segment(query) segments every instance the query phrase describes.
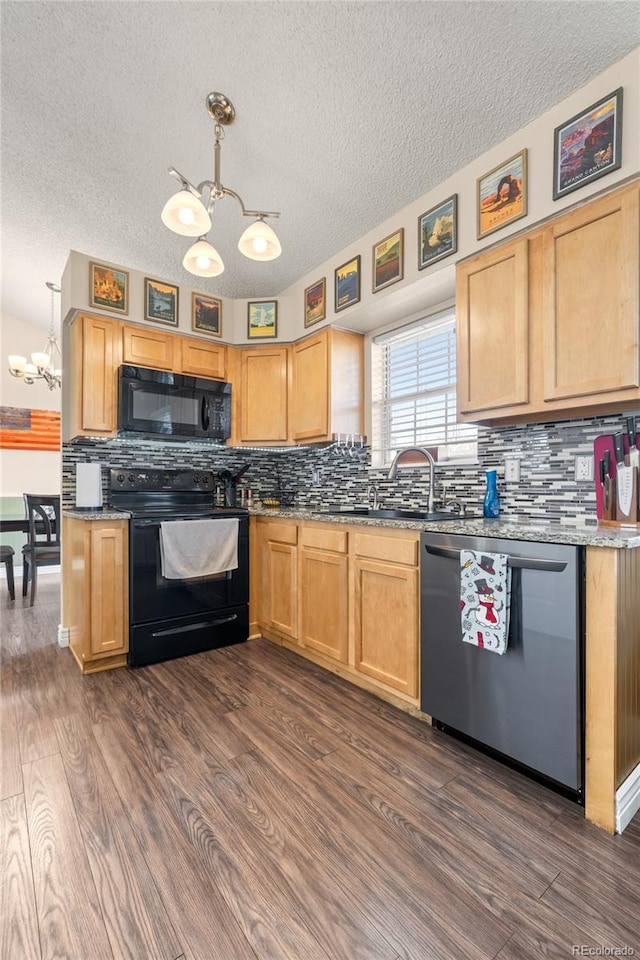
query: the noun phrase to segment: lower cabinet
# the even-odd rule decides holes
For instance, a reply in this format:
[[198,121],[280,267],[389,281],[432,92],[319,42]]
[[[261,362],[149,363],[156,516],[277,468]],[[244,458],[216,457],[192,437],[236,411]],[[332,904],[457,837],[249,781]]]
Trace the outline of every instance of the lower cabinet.
[[63,520],[63,574],[62,578],[63,610],[63,626],[69,630],[69,647],[84,674],[125,665],[128,648],[128,524],[126,520],[90,521],[66,516]]
[[282,643],[358,684],[418,707],[419,597],[419,533],[412,531],[349,526],[340,524],[258,517],[256,527],[258,584],[257,623],[264,636]]

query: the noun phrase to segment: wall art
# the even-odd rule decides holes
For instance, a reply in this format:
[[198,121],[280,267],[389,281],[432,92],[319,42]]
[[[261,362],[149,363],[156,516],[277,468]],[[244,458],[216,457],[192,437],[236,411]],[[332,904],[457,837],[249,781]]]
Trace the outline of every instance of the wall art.
[[122,314],[128,314],[129,284],[129,272],[90,261],[89,268],[90,275],[89,282],[89,302],[90,306]]
[[621,167],[622,149],[622,87],[612,93],[554,129],[554,169],[553,200],[557,199]]
[[457,193],[423,213],[418,219],[418,269],[423,269],[457,251]]
[[192,331],[214,337],[222,337],[222,300],[197,293],[192,293]]
[[178,327],[178,302],[179,290],[178,286],[155,280],[146,277],[144,281],[145,287],[145,320],[159,322]]
[[477,179],[477,237],[480,239],[527,215],[527,150],[525,149]]

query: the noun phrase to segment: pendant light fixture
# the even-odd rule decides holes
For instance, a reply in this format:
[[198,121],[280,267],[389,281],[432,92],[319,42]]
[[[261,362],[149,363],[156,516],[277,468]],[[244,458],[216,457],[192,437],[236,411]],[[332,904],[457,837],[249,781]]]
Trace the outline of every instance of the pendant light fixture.
[[275,259],[281,254],[281,245],[273,229],[264,221],[268,218],[278,218],[280,214],[276,212],[247,210],[241,197],[234,191],[224,186],[220,178],[221,141],[224,137],[224,127],[230,125],[235,120],[235,108],[224,94],[213,92],[206,97],[207,110],[214,121],[214,180],[205,180],[195,186],[174,168],[169,168],[169,173],[181,182],[181,189],[168,200],[161,213],[162,222],[174,232],[182,236],[199,238],[187,251],[183,260],[184,268],[196,276],[211,277],[220,275],[224,269],[222,257],[206,237],[212,226],[211,216],[216,202],[227,196],[233,197],[241,205],[243,217],[255,218],[253,223],[244,231],[238,243],[238,248],[243,255],[256,261],[267,261]]
[[26,357],[18,355],[9,355],[8,359],[10,375],[23,380],[27,385],[33,385],[36,380],[44,379],[50,390],[61,386],[61,374],[62,356],[54,328],[54,295],[61,292],[60,287],[50,282],[45,283],[51,294],[51,313],[48,337],[43,350],[31,354],[31,362],[27,362]]

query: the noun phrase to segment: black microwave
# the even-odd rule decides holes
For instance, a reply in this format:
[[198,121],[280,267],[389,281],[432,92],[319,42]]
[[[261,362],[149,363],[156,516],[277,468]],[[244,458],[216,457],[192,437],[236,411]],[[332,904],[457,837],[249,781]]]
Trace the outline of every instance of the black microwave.
[[208,439],[225,440],[231,435],[231,385],[220,381],[123,364],[119,370],[119,394],[118,429],[121,434],[137,433],[169,439]]

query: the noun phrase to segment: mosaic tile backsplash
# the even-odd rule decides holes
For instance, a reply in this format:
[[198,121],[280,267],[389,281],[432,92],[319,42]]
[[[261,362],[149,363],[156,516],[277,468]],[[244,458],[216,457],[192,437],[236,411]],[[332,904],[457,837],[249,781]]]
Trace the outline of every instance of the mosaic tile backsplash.
[[[295,506],[316,508],[367,504],[369,486],[376,485],[380,506],[426,508],[429,484],[428,470],[400,470],[396,481],[386,481],[386,471],[372,468],[369,448],[355,449],[350,454],[337,446],[294,448],[276,451],[263,448],[230,448],[194,442],[119,439],[86,441],[63,445],[63,503],[70,508],[75,500],[75,463],[98,462],[103,466],[103,502],[108,505],[108,469],[113,468],[189,468],[237,471],[246,461],[251,464],[241,483],[251,489],[255,500],[273,497],[280,491],[293,498]],[[595,520],[596,512],[594,484],[575,481],[575,455],[592,455],[595,436],[623,429],[625,413],[613,416],[535,424],[478,429],[478,463],[461,465],[441,464],[436,466],[436,498],[463,502],[472,513],[481,513],[484,490],[484,474],[487,469],[497,469],[503,516],[561,522]],[[519,458],[521,473],[519,484],[504,482],[504,457]]]

